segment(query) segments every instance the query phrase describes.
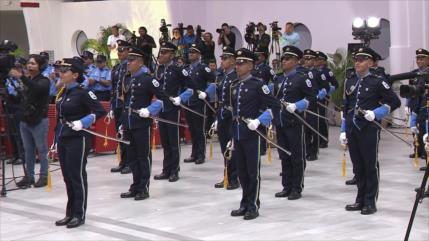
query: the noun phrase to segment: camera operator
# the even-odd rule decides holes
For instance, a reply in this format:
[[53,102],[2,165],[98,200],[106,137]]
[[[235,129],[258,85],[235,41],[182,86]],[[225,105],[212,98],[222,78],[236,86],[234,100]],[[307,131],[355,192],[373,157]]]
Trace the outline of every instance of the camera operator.
[[[48,124],[48,120],[47,116],[48,110],[49,93],[50,83],[49,79],[45,77],[41,74],[47,65],[44,58],[39,55],[30,55],[27,65],[29,77],[14,69],[10,70],[10,76],[21,80],[24,86],[22,102],[23,118],[20,124],[20,130],[25,152],[26,170],[24,178],[16,184],[21,188],[26,188],[32,185],[35,187],[42,187],[47,185],[48,167],[47,153],[48,149],[47,142]],[[35,184],[34,175],[36,149],[37,148],[41,164],[40,169],[40,175],[39,179]]]
[[215,48],[215,42],[213,41],[213,37],[211,33],[210,32],[206,32],[203,36],[203,43],[202,41],[201,46],[202,62],[205,63],[207,65],[209,65],[210,60],[215,59],[215,54],[214,56]]
[[[22,118],[22,110],[21,106],[22,92],[24,87],[21,81],[14,77],[10,76],[5,79],[6,101],[5,112],[12,117],[14,126],[13,125],[14,131],[11,132],[16,134],[11,136],[11,142],[13,146],[14,153],[13,154],[14,157],[8,164],[18,165],[25,161],[24,150],[20,133],[20,122]],[[23,65],[25,65],[25,60],[21,61],[16,59],[14,70],[23,73]]]
[[148,68],[152,71],[153,71],[152,62],[152,49],[157,47],[153,37],[147,34],[147,28],[143,26],[139,28],[139,38],[137,38],[136,43],[136,47],[140,49],[144,52],[144,62]]
[[255,49],[257,47],[266,48],[268,49],[270,42],[270,35],[266,34],[267,26],[265,25],[261,22],[259,22],[256,27],[257,27],[258,34],[255,35],[255,41],[254,45]]
[[[418,157],[426,160],[426,154],[424,146],[423,138],[423,134],[426,133],[426,126],[425,122],[428,118],[425,100],[425,95],[418,95],[407,99],[407,103],[406,110],[408,107],[411,116],[410,120],[410,128],[412,133],[417,136],[418,143],[417,152]],[[421,48],[416,51],[416,63],[419,68],[414,70],[411,72],[420,73],[429,73],[429,51]],[[424,78],[418,78],[416,79],[410,80],[410,85],[413,85],[422,90],[426,84]],[[410,158],[415,158],[415,153],[410,154]],[[426,170],[423,167],[422,170]]]
[[232,48],[235,49],[236,36],[235,35],[231,30],[229,25],[227,23],[223,23],[221,29],[217,29],[216,32],[219,33],[218,41],[218,45],[222,45],[222,47],[223,47],[227,46]]
[[297,47],[298,47],[300,39],[300,37],[298,33],[294,31],[294,26],[292,22],[287,22],[285,26],[285,31],[283,34],[279,31],[277,31],[278,36],[280,36],[279,40],[282,48],[285,46],[291,45]]

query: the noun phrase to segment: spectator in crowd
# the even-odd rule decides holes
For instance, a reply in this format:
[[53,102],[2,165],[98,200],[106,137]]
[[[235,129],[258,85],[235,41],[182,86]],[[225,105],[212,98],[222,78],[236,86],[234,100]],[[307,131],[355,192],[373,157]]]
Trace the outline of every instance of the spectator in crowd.
[[203,41],[201,45],[202,55],[202,62],[206,64],[209,64],[210,60],[215,59],[215,54],[214,56],[215,48],[215,42],[213,41],[213,37],[211,33],[210,32],[206,32],[203,36]]
[[[24,88],[22,102],[23,118],[20,124],[20,130],[25,152],[25,161],[26,166],[25,175],[23,179],[16,184],[21,188],[26,188],[32,185],[35,187],[42,187],[47,185],[47,180],[49,165],[47,158],[48,147],[47,144],[48,122],[48,117],[47,119],[50,83],[49,79],[45,77],[41,74],[46,67],[47,64],[44,58],[39,55],[30,55],[27,65],[29,76],[25,76],[19,71],[13,68],[10,72],[10,77],[22,80]],[[40,175],[38,181],[35,183],[35,171],[36,147],[40,163]]]
[[194,42],[195,44],[196,37],[193,26],[188,24],[185,36],[183,37],[184,43],[184,48],[183,55],[185,62],[185,63],[189,63],[189,49]]
[[298,47],[300,40],[300,36],[294,29],[294,24],[291,22],[287,22],[285,26],[285,32],[282,34],[279,30],[278,32],[280,44],[282,48],[286,46],[292,45],[293,46]]
[[222,47],[227,46],[231,47],[231,48],[235,49],[236,37],[234,33],[232,32],[230,27],[227,23],[223,23],[222,26],[222,31],[220,31],[218,39],[218,45],[222,45]]
[[147,31],[146,27],[143,26],[139,28],[139,35],[140,35],[136,42],[136,46],[143,51],[144,55],[144,64],[149,68],[151,72],[153,72],[152,59],[152,49],[157,47],[153,37],[148,34],[147,35]]
[[109,36],[107,42],[108,47],[110,51],[110,58],[112,62],[116,62],[118,60],[117,49],[117,40],[126,40],[124,35],[119,34],[119,27],[116,25],[115,25],[111,27],[112,35]]
[[93,91],[99,101],[109,101],[110,99],[111,85],[111,72],[106,63],[107,59],[106,56],[102,55],[98,55],[96,59],[96,69],[89,76],[88,82],[89,84],[89,90]]

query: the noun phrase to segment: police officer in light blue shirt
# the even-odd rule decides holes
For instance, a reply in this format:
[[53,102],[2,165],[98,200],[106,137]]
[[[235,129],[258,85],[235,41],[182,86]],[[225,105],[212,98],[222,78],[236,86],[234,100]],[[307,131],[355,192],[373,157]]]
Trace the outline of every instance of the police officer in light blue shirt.
[[[93,53],[89,51],[85,50],[85,52],[84,50],[81,56],[80,56],[83,61],[84,67],[85,68],[83,76],[84,76],[84,80],[82,83],[83,87],[87,89],[89,85],[89,77],[96,68],[96,67],[94,64]],[[76,58],[75,56],[74,58]]]
[[111,72],[109,68],[106,66],[107,57],[103,55],[98,55],[96,59],[96,63],[97,67],[89,74],[88,81],[88,88],[95,93],[95,94],[100,101],[109,101],[110,99],[110,92],[112,87],[111,78]]

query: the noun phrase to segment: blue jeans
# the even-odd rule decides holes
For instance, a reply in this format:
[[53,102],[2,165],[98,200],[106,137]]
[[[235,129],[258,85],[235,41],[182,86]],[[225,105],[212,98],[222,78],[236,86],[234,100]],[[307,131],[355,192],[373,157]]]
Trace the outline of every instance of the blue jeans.
[[39,156],[41,166],[40,167],[40,176],[47,177],[48,173],[48,162],[47,158],[48,146],[47,142],[48,126],[48,118],[46,118],[41,120],[41,122],[35,126],[30,126],[24,122],[20,122],[20,128],[21,136],[23,143],[25,154],[25,160],[27,172],[26,175],[30,177],[33,181],[35,173],[34,170],[35,169],[36,149],[37,148]]

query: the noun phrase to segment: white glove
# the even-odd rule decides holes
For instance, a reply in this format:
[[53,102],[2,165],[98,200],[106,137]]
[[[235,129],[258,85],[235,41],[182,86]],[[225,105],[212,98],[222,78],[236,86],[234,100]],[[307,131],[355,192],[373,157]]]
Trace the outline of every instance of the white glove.
[[296,108],[297,108],[296,105],[297,104],[291,103],[287,103],[286,110],[291,113],[295,112]]
[[416,136],[419,132],[418,128],[415,126],[414,126],[410,128],[411,133],[416,134]]
[[365,115],[364,116],[366,120],[370,121],[374,121],[375,119],[375,114],[374,112],[370,110],[366,110],[365,113]]
[[423,143],[424,141],[426,145],[429,145],[428,133],[427,133],[423,135]]
[[150,113],[148,109],[146,108],[142,108],[138,110],[138,113],[140,117],[144,118],[148,118],[150,115]]
[[201,91],[198,93],[198,98],[202,100],[206,99],[207,95],[205,92]]
[[110,110],[107,115],[107,118],[110,119],[114,119],[114,114],[113,110]]
[[231,149],[233,145],[232,141],[231,140],[229,141],[228,142],[226,146],[227,149]]
[[73,130],[77,131],[81,131],[83,129],[83,125],[81,121],[79,120],[75,120],[77,121],[73,121],[71,127]]
[[217,130],[217,124],[218,124],[217,120],[213,122],[211,126],[211,129],[213,129]]
[[345,132],[341,132],[339,138],[340,143],[342,146],[346,146],[347,144],[347,139],[346,134]]
[[171,98],[172,103],[177,106],[179,106],[181,102],[181,100],[180,96],[176,96],[178,97]]
[[261,122],[257,119],[249,119],[247,126],[250,130],[256,130],[258,127],[260,123]]
[[121,124],[118,128],[118,133],[121,138],[123,135],[123,128]]

